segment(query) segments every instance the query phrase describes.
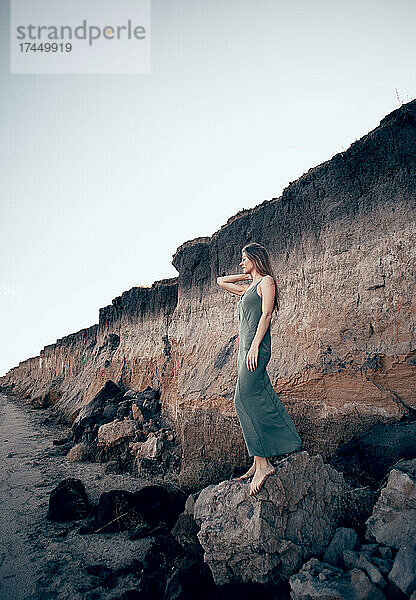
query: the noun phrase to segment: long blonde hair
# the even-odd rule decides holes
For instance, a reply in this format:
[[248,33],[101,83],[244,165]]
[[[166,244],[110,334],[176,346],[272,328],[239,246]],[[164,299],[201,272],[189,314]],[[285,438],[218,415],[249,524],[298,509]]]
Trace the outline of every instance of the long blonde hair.
[[245,245],[242,250],[253,262],[258,272],[263,276],[270,275],[273,279],[275,287],[274,310],[278,311],[280,307],[280,295],[267,250],[261,245],[255,242],[252,242]]

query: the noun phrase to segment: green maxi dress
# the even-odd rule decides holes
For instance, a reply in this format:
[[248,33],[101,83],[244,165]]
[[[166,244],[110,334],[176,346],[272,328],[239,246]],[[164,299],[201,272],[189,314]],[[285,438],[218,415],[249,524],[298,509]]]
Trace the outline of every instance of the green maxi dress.
[[258,323],[262,313],[262,300],[257,291],[259,280],[254,286],[247,290],[238,302],[239,314],[239,348],[237,364],[238,370],[238,378],[234,396],[234,406],[238,416],[249,455],[262,457],[277,456],[301,449],[302,441],[291,418],[271,384],[266,368],[271,356],[271,343],[270,324],[260,344],[256,369],[252,372],[247,368],[246,357],[257,330]]

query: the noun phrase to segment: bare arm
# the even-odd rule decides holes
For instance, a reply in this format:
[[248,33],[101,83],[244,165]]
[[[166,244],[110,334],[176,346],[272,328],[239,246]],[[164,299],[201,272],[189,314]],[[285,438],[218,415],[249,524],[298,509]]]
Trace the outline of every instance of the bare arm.
[[223,276],[217,278],[217,284],[225,290],[232,294],[236,294],[240,296],[245,293],[248,286],[240,285],[234,282],[242,281],[246,281],[252,283],[252,279],[250,275],[242,273],[243,274],[229,275]]
[[258,286],[261,287],[262,295],[262,314],[259,321],[255,337],[253,339],[252,346],[259,346],[267,330],[271,320],[274,303],[275,288],[273,280],[271,276],[266,276]]
[[254,371],[257,366],[257,362],[260,343],[262,341],[271,321],[274,304],[275,288],[273,278],[267,275],[259,285],[261,287],[262,295],[262,314],[259,320],[256,333],[253,339],[248,353],[246,359],[248,369]]

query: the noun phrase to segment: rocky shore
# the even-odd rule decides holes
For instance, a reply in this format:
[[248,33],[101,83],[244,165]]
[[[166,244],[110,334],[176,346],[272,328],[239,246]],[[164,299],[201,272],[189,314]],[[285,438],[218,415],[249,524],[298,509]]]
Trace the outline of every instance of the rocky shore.
[[[327,161],[309,170],[276,197],[234,215],[212,236],[190,239],[176,249],[172,262],[179,276],[127,290],[99,311],[98,323],[57,340],[1,377],[1,530],[3,539],[0,564],[1,600],[15,599],[206,600],[261,597],[275,599],[416,600],[416,416],[415,275],[416,253],[416,103],[415,99],[385,116],[376,128]],[[271,459],[276,468],[257,495],[249,497],[249,482],[234,479],[250,466],[233,403],[238,345],[236,300],[217,288],[216,277],[237,271],[242,246],[251,240],[263,243],[271,254],[282,300],[281,309],[272,323],[272,355],[268,368],[270,379],[302,437],[303,450]]]
[[330,463],[304,450],[273,459],[276,469],[256,496],[249,496],[249,482],[234,479],[243,469],[236,469],[226,479],[195,490],[181,482],[181,448],[174,430],[162,421],[158,389],[126,390],[109,380],[91,401],[83,407],[70,427],[57,419],[50,406],[24,404],[15,396],[0,395],[3,473],[1,491],[2,513],[1,599],[136,599],[168,600],[245,598],[257,593],[263,598],[299,600],[319,599],[416,599],[416,422],[410,414],[395,424],[380,425],[344,444]]

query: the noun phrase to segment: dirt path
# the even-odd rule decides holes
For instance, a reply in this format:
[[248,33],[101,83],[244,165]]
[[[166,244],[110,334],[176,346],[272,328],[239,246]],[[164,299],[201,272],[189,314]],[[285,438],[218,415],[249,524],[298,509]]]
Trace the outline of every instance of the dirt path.
[[[113,489],[123,489],[134,491],[143,486],[146,482],[130,476],[104,473],[104,465],[93,463],[70,463],[62,453],[62,447],[53,444],[53,440],[66,437],[70,430],[48,420],[49,411],[34,409],[18,400],[0,393],[0,600],[45,600],[51,598],[59,600],[98,599],[116,598],[125,590],[137,588],[138,579],[135,571],[123,576],[108,577],[109,570],[127,567],[142,559],[146,550],[152,545],[152,538],[133,541],[128,539],[128,533],[79,535],[78,530],[83,522],[53,523],[46,518],[50,492],[65,477],[75,477],[81,479],[91,502],[97,503],[101,493]],[[86,566],[102,565],[101,574],[91,575],[86,572]]]

